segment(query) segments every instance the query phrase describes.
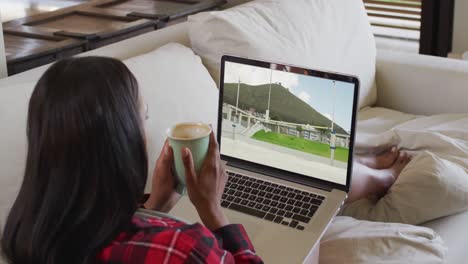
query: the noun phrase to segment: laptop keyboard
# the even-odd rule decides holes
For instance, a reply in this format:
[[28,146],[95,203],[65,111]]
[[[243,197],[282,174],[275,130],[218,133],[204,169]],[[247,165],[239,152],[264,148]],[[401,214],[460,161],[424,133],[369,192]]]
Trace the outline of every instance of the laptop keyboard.
[[305,230],[305,224],[309,223],[314,214],[322,203],[326,197],[269,182],[228,171],[228,180],[222,197],[221,206],[233,210],[247,214],[293,228],[300,230]]

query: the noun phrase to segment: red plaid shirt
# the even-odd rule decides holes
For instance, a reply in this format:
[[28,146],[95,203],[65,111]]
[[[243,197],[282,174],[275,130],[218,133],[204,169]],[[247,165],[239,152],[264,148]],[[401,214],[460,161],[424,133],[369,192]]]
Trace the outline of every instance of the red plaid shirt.
[[212,232],[200,224],[196,224],[190,225],[182,222],[167,218],[159,217],[143,217],[136,214],[132,220],[132,227],[130,231],[123,232],[109,245],[102,250],[98,256],[98,261],[106,263],[131,263],[135,264],[164,263],[263,263],[260,257],[256,255],[255,251],[242,225],[229,225]]

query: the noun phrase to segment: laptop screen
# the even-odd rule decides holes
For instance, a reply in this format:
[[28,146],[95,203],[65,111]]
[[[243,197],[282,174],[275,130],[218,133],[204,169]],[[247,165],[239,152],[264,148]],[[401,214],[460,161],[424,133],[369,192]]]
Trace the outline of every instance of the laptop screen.
[[226,156],[315,178],[346,186],[353,116],[354,93],[356,84],[352,82],[333,79],[326,75],[321,77],[311,70],[271,63],[246,64],[238,61],[225,61],[224,63],[221,128],[221,154]]

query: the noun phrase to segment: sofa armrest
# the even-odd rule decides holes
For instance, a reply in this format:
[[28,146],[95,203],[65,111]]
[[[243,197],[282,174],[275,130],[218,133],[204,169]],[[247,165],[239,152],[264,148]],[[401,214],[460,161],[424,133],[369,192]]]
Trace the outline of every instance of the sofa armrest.
[[[172,42],[176,42],[191,48],[187,30],[188,24],[185,22],[179,24],[153,31],[128,39],[77,55],[78,56],[104,56],[111,57],[123,60],[150,52],[164,45]],[[3,79],[0,79],[0,88],[7,87],[16,84],[30,82],[36,82],[51,64],[47,64]]]
[[191,48],[188,33],[188,24],[184,22],[143,34],[115,43],[78,55],[79,56],[104,56],[117,58],[123,60],[143,54],[150,52],[169,43],[176,42]]
[[[2,24],[0,23],[0,78],[4,78],[7,77],[7,71],[6,56],[4,44],[4,40]],[[0,15],[0,20],[1,22],[1,13]]]
[[378,90],[377,106],[384,107],[408,113],[424,115],[447,113],[468,113],[468,62],[459,60],[412,54],[389,51],[379,50],[377,56],[377,69],[376,78]]

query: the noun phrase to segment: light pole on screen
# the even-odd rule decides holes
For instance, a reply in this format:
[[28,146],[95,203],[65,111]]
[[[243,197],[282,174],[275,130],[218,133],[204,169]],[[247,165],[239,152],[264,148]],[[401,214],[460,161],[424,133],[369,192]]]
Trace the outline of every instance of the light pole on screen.
[[335,144],[336,138],[336,134],[334,130],[334,120],[335,116],[336,96],[336,83],[337,82],[333,81],[333,108],[332,113],[331,128],[330,145],[331,153],[330,162],[332,166],[334,165],[335,151],[336,147]]
[[240,78],[239,76],[238,83],[237,91],[236,108],[236,112],[235,117],[232,123],[232,127],[233,131],[232,130],[233,136],[233,140],[237,139],[236,138],[236,124],[238,116],[238,106],[239,102],[240,84]]
[[272,69],[270,69],[270,80],[269,89],[268,102],[268,106],[266,112],[266,121],[269,121],[270,104],[271,97],[271,93],[272,77]]
[[236,107],[236,117],[238,113],[238,111],[239,98],[240,88],[240,79],[239,77],[237,91]]

